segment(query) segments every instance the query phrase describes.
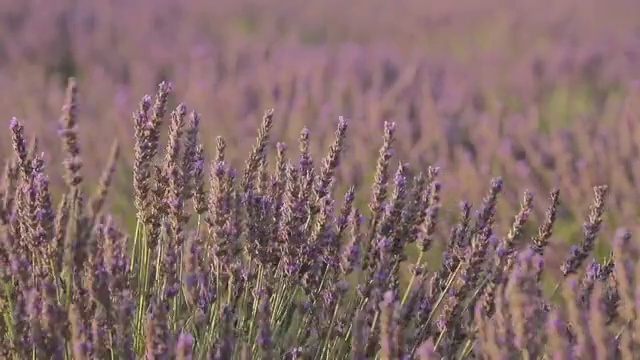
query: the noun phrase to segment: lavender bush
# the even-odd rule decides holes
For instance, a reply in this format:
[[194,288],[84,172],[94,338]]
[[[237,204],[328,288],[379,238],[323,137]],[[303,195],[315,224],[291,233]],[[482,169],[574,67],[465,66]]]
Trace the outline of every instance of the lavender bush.
[[[56,206],[49,183],[49,167],[37,139],[30,140],[20,119],[12,119],[10,126],[14,155],[7,160],[0,193],[0,259],[2,263],[0,307],[0,351],[5,359],[49,358],[56,359],[343,359],[512,359],[633,359],[640,350],[640,317],[636,305],[640,299],[640,268],[635,262],[639,253],[629,230],[621,228],[616,233],[611,254],[601,262],[589,261],[602,225],[610,190],[605,184],[595,187],[580,243],[571,249],[560,267],[561,279],[551,294],[543,291],[542,276],[553,269],[543,260],[559,214],[562,193],[553,189],[548,197],[524,190],[518,210],[510,217],[511,229],[501,232],[496,212],[507,183],[498,177],[486,185],[485,196],[479,205],[462,200],[458,209],[447,209],[440,196],[446,186],[439,167],[417,168],[394,156],[398,127],[393,121],[384,123],[368,206],[356,205],[357,186],[339,183],[336,174],[346,152],[350,121],[341,117],[324,158],[313,157],[309,151],[313,134],[306,128],[300,129],[298,154],[282,142],[272,146],[271,131],[278,120],[277,111],[266,111],[253,146],[240,170],[229,165],[227,141],[218,137],[213,160],[207,160],[200,133],[201,115],[181,103],[170,109],[171,84],[163,81],[154,97],[144,96],[133,114],[133,195],[127,203],[136,213],[136,227],[131,233],[122,228],[105,205],[121,148],[116,141],[94,192],[87,193],[83,158],[78,139],[78,96],[77,83],[70,79],[59,125],[66,186]],[[536,201],[547,208],[536,234],[525,231]],[[426,262],[438,239],[445,244],[440,268]],[[445,210],[458,213],[452,226],[442,220]],[[164,148],[161,134],[168,127]],[[406,255],[417,251],[417,259]]]
[[[0,358],[94,358],[98,359],[169,358],[365,358],[632,359],[638,348],[638,250],[630,234],[637,233],[640,87],[638,0],[473,1],[366,0],[301,2],[294,0],[147,1],[0,0],[0,113],[17,116],[0,134],[0,157],[5,170],[0,185],[0,351]],[[160,83],[156,97],[140,95]]]
[[[163,80],[176,79],[174,97],[201,111],[202,140],[206,156],[212,156],[216,135],[222,135],[233,150],[225,157],[231,167],[240,168],[252,144],[256,118],[266,108],[278,108],[278,119],[270,130],[275,139],[290,144],[296,141],[301,127],[308,126],[314,136],[308,152],[318,158],[331,143],[334,127],[331,120],[343,115],[351,119],[347,155],[335,174],[342,193],[351,185],[357,186],[354,202],[361,207],[368,201],[365,189],[372,186],[377,147],[373,140],[382,130],[384,121],[398,121],[395,155],[420,169],[438,165],[441,169],[443,211],[435,239],[446,237],[448,227],[455,223],[455,212],[449,212],[461,197],[478,203],[494,175],[505,179],[496,219],[499,228],[508,227],[511,215],[518,211],[523,187],[542,195],[558,187],[564,200],[559,210],[551,255],[568,251],[568,246],[580,242],[582,220],[588,207],[593,185],[609,184],[609,203],[601,231],[608,238],[624,223],[636,231],[638,193],[638,95],[631,82],[640,76],[638,0],[574,0],[450,1],[388,0],[313,1],[301,7],[298,0],[194,0],[187,2],[171,0],[87,1],[0,0],[0,88],[5,89],[0,100],[0,113],[16,115],[38,138],[48,162],[60,162],[65,155],[56,147],[55,124],[68,76],[75,76],[83,92],[78,114],[92,124],[78,129],[83,149],[85,179],[96,183],[110,151],[110,139],[116,137],[124,149],[134,146],[128,119],[140,96]],[[127,202],[133,195],[129,173],[134,165],[133,152],[122,152],[107,201],[125,228],[134,227],[135,213]],[[61,171],[50,167],[51,188],[57,191],[64,187]],[[0,157],[12,154],[8,132],[0,132]],[[544,215],[545,205],[537,200],[531,213],[537,221]],[[610,249],[598,242],[594,253],[603,257]],[[435,246],[440,250],[447,245],[437,240]],[[559,266],[562,258],[548,258]]]

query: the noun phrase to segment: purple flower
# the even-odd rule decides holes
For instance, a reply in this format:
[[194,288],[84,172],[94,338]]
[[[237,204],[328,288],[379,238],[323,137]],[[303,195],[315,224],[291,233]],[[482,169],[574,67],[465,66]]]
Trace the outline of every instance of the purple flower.
[[12,117],[12,119],[10,121],[10,129],[14,130],[20,126],[20,123],[16,117]]
[[586,276],[590,281],[594,281],[598,276],[600,272],[600,268],[601,268],[600,264],[596,262],[593,262],[588,265],[586,272]]
[[172,298],[176,296],[178,294],[179,290],[174,286],[168,286],[166,290],[165,288],[165,296],[168,298]]

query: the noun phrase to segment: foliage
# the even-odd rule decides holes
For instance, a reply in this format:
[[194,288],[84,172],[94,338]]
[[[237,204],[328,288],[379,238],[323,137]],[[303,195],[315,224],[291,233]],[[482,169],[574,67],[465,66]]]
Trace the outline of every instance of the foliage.
[[[2,358],[104,359],[307,358],[319,359],[488,358],[630,358],[640,349],[637,281],[640,268],[632,263],[637,254],[629,230],[619,229],[612,253],[602,263],[591,262],[582,273],[602,225],[609,186],[596,186],[580,243],[573,247],[560,267],[562,277],[552,294],[544,294],[541,281],[545,266],[544,258],[559,210],[560,192],[554,189],[536,235],[528,236],[523,231],[533,210],[534,194],[526,190],[508,233],[496,230],[496,208],[505,186],[502,178],[493,179],[480,205],[462,202],[457,222],[450,229],[440,268],[427,269],[423,256],[432,250],[442,214],[440,168],[430,167],[423,173],[400,161],[394,173],[393,155],[397,130],[394,122],[385,123],[368,209],[362,212],[354,204],[355,186],[338,197],[335,173],[345,155],[344,146],[350,122],[341,117],[325,158],[315,159],[309,153],[310,131],[301,129],[297,161],[284,143],[276,143],[275,163],[267,161],[271,130],[277,118],[272,110],[265,113],[254,144],[240,173],[228,165],[226,140],[218,137],[214,161],[207,163],[199,137],[200,115],[181,104],[168,114],[170,83],[162,82],[155,97],[144,96],[134,114],[134,164],[132,182],[135,192],[128,205],[136,209],[137,226],[133,234],[120,230],[104,207],[120,148],[116,142],[96,190],[90,197],[83,190],[83,162],[77,136],[77,84],[71,78],[60,122],[66,189],[57,209],[51,199],[46,163],[36,141],[28,143],[23,124],[14,118],[10,125],[15,155],[7,162],[0,198],[2,283],[0,336]],[[168,122],[166,149],[161,153],[160,130]],[[414,262],[404,255],[410,247],[421,254]],[[563,301],[550,301],[559,292]],[[410,269],[403,280],[402,268]]]

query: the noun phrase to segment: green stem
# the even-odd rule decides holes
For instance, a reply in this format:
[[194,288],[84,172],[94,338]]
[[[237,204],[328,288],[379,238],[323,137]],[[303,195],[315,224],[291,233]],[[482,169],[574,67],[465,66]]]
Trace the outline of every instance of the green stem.
[[[408,285],[403,296],[401,301],[401,305],[404,305],[411,291],[411,288],[416,277],[416,272],[414,271],[411,277]],[[419,266],[422,260],[424,252],[421,251],[418,258],[415,263],[416,267]]]

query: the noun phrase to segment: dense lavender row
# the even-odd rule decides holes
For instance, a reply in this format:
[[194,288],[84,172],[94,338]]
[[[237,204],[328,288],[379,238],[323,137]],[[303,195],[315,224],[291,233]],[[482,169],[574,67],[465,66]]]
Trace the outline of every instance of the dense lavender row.
[[[382,130],[384,121],[397,121],[395,154],[421,170],[430,165],[441,167],[442,201],[450,209],[460,197],[478,202],[493,176],[502,175],[504,184],[497,220],[501,229],[507,228],[510,215],[518,211],[522,186],[540,195],[557,188],[563,193],[552,253],[561,253],[581,238],[581,223],[589,204],[593,185],[609,183],[610,206],[601,231],[608,237],[622,224],[635,225],[640,200],[637,114],[640,110],[629,82],[640,77],[639,1],[632,0],[581,0],[443,1],[394,0],[311,1],[301,7],[298,0],[194,0],[187,2],[173,0],[79,1],[0,0],[0,88],[6,90],[0,98],[0,113],[16,115],[38,138],[49,162],[60,162],[65,154],[58,150],[54,122],[64,97],[66,76],[75,76],[82,90],[82,107],[77,111],[92,125],[79,128],[86,180],[97,181],[112,144],[104,138],[117,137],[123,149],[134,146],[129,116],[142,94],[162,80],[176,79],[174,96],[202,112],[201,139],[206,149],[214,151],[216,135],[221,135],[234,150],[226,155],[230,167],[241,168],[244,155],[251,148],[256,119],[263,109],[276,108],[278,117],[270,133],[281,142],[295,143],[300,128],[307,125],[315,137],[308,151],[318,158],[332,140],[333,120],[340,115],[350,118],[350,135],[345,145],[350,155],[335,173],[344,192],[349,184],[357,185],[355,204],[365,206],[376,160],[375,138]],[[136,218],[126,202],[132,194],[129,172],[133,166],[133,152],[121,153],[109,200],[118,222]],[[448,224],[435,230],[441,238],[447,236],[447,228],[455,222],[455,213],[443,212],[441,221]],[[8,132],[0,132],[0,158],[12,153]],[[62,187],[61,174],[56,167],[49,169],[52,190]],[[545,204],[535,201],[532,217],[544,217]],[[601,257],[610,249],[597,246],[596,253]]]
[[[228,149],[224,138],[217,138],[214,160],[206,160],[199,133],[200,115],[182,103],[169,112],[170,83],[161,83],[155,97],[144,96],[133,115],[134,145],[133,196],[128,203],[137,213],[135,233],[120,229],[104,205],[121,150],[116,142],[94,193],[86,195],[82,153],[78,144],[77,83],[70,79],[58,131],[64,154],[65,191],[57,207],[53,202],[48,179],[49,167],[37,141],[30,142],[21,121],[13,118],[10,127],[15,155],[7,160],[0,190],[0,253],[2,288],[0,298],[0,356],[7,359],[45,358],[60,359],[232,359],[375,359],[512,359],[632,359],[640,350],[640,315],[635,305],[640,301],[640,266],[633,264],[638,255],[629,230],[619,229],[611,253],[602,263],[589,262],[602,221],[610,188],[596,186],[580,244],[571,249],[560,268],[562,278],[551,295],[543,291],[541,278],[551,268],[543,262],[563,195],[554,189],[547,198],[524,190],[519,210],[509,218],[513,226],[505,234],[498,230],[496,211],[506,184],[499,178],[492,179],[480,204],[461,201],[453,227],[441,220],[446,209],[440,198],[445,187],[439,167],[416,168],[393,157],[397,130],[393,122],[385,122],[367,208],[355,205],[356,187],[342,183],[347,192],[340,192],[335,174],[346,153],[344,149],[350,122],[341,117],[325,157],[317,159],[308,153],[313,135],[305,128],[300,131],[299,152],[293,152],[283,143],[275,143],[276,157],[267,156],[277,112],[265,112],[256,140],[240,172],[227,162]],[[535,236],[523,232],[536,201],[548,208]],[[446,243],[440,268],[429,265],[425,260],[437,240]],[[168,139],[162,152],[161,135],[164,124],[168,126]],[[420,253],[416,260],[406,257],[412,250]],[[438,240],[438,227],[449,235]]]

